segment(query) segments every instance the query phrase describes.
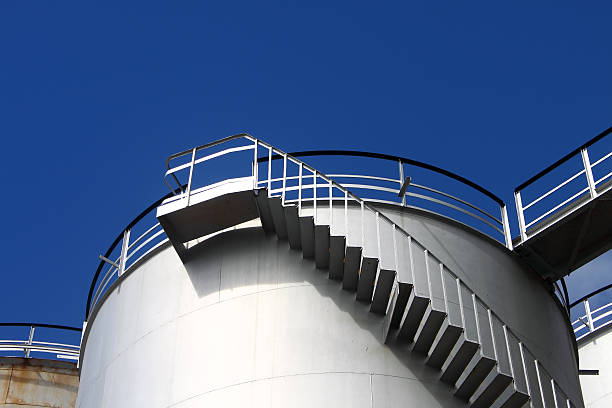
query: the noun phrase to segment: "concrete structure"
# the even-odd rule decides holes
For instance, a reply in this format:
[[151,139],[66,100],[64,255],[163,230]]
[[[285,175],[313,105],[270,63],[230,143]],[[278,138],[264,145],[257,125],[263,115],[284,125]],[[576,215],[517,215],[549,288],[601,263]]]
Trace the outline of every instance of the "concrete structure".
[[79,384],[79,374],[75,363],[71,363],[46,359],[3,357],[0,361],[0,408],[50,407],[57,408],[74,408]]

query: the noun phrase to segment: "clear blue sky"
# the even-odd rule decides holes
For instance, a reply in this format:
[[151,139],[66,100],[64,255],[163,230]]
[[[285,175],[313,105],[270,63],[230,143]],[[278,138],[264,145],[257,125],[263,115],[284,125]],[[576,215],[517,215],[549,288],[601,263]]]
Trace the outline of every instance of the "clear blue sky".
[[[489,188],[513,206],[512,188],[612,124],[612,3],[604,2],[551,1],[547,2],[320,2],[150,2],[127,6],[122,2],[42,2],[4,1],[0,3],[0,126],[4,156],[0,163],[4,183],[1,204],[3,219],[1,321],[32,320],[80,326],[87,293],[98,259],[121,229],[137,214],[166,191],[162,181],[164,158],[172,153],[244,130],[287,151],[340,148],[364,150],[408,156],[455,171]],[[610,254],[574,286],[582,291],[610,280]]]

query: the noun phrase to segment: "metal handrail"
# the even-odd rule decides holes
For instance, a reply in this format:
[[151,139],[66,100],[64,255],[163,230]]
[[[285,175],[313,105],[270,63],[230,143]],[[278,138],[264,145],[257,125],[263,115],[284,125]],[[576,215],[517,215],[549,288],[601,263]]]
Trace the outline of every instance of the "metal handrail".
[[[49,328],[58,330],[79,332],[82,333],[82,328],[62,325],[25,322],[0,322],[0,327],[29,327],[30,329],[28,338],[23,340],[19,339],[4,339],[0,340],[0,353],[5,351],[12,352],[18,351],[23,352],[25,358],[31,358],[31,352],[37,352],[51,354],[55,354],[55,358],[60,359],[65,359],[79,361],[80,345],[67,344],[55,342],[34,340],[34,336],[36,328]],[[8,354],[4,356],[15,356]]]
[[609,291],[609,292],[612,297],[612,284],[609,284],[590,293],[575,301],[570,304],[570,310],[575,309],[577,306],[582,305],[584,309],[584,314],[577,317],[572,323],[572,327],[576,336],[577,341],[603,328],[612,323],[612,302],[609,302],[593,310],[591,308],[591,301],[593,297],[601,293]]
[[[520,234],[519,239],[521,244],[545,229],[537,226],[541,224],[547,226],[561,219],[567,208],[571,212],[575,211],[612,189],[612,184],[605,186],[612,178],[612,170],[597,180],[593,178],[593,169],[612,157],[612,152],[605,154],[600,158],[591,163],[588,149],[612,133],[612,126],[590,140],[515,188],[514,193]],[[559,182],[524,205],[521,193],[525,188],[533,184],[580,154],[582,165],[582,169]],[[526,221],[526,211],[538,203],[543,203],[545,199],[552,200],[552,195],[583,175],[585,176],[585,183],[581,189],[560,202],[555,201],[545,207],[545,211],[539,215],[533,216],[531,221]],[[575,208],[570,207],[582,197],[587,199]],[[528,231],[530,227],[535,229]]]
[[[466,215],[490,227],[501,234],[501,239],[492,236],[492,238],[502,242],[507,248],[512,249],[511,233],[505,203],[498,197],[483,187],[459,175],[432,165],[404,157],[384,154],[343,150],[319,150],[288,153],[290,157],[307,156],[347,156],[373,158],[399,163],[398,179],[369,175],[341,174],[331,174],[326,176],[333,179],[349,178],[362,180],[362,184],[352,183],[340,183],[349,189],[354,188],[393,193],[399,198],[396,202],[389,200],[384,201],[397,205],[406,206],[405,197],[413,197],[430,203],[434,203]],[[409,185],[445,198],[441,199],[426,195],[407,192],[401,195],[401,187],[404,182],[403,171],[403,165],[411,165],[431,171],[460,182],[481,193],[493,201],[499,206],[500,214],[499,218],[463,199],[434,188],[414,183]],[[169,175],[176,184],[180,184],[175,174],[180,171],[190,169],[188,185],[192,176],[193,167],[208,160],[238,151],[251,150],[252,146],[233,147],[196,159],[197,152],[240,138],[254,140],[253,136],[244,133],[228,137],[171,155],[166,161],[167,170],[164,176],[164,181],[168,187],[173,189],[168,180]],[[169,163],[175,159],[189,155],[193,157],[190,163],[184,163],[171,168]],[[364,183],[363,180],[373,180],[379,182],[391,182],[398,185],[398,189],[379,186],[374,184]],[[256,157],[257,163],[282,159],[282,155],[273,152],[269,157]],[[268,185],[284,180],[277,177],[269,177],[266,181]],[[381,202],[378,198],[370,197],[361,197],[371,202]],[[289,176],[284,179],[285,183],[290,180],[296,180],[298,176]],[[477,227],[481,232],[491,236],[488,231]],[[181,189],[181,195],[186,192]],[[491,220],[484,219],[481,215]],[[468,207],[464,209],[461,205]]]
[[[302,203],[307,200],[312,202],[313,219],[316,225],[318,203],[322,202],[325,209],[329,209],[328,215],[330,228],[333,224],[334,210],[332,201],[344,200],[344,226],[348,241],[348,205],[349,199],[355,202],[361,209],[361,245],[364,249],[364,210],[375,216],[378,259],[382,261],[381,252],[381,230],[382,224],[386,224],[393,237],[393,249],[395,260],[395,270],[398,271],[398,257],[396,243],[396,234],[402,235],[407,239],[410,253],[413,244],[422,248],[426,248],[416,240],[400,226],[396,224],[388,217],[349,190],[344,186],[305,163],[285,153],[262,141],[245,134],[241,134],[221,140],[227,141],[239,138],[245,138],[254,144],[250,150],[254,150],[252,172],[253,188],[259,188],[262,184],[267,187],[268,195],[280,198],[282,203],[286,203],[286,194],[289,188],[293,190],[295,186],[287,186],[287,171],[289,162],[297,165],[299,170],[297,207],[299,217],[302,211]],[[483,300],[433,254],[424,249],[425,259],[428,266],[429,259],[438,264],[442,287],[445,291],[445,275],[455,280],[460,304],[464,288],[472,298],[474,314],[478,306],[484,307],[488,314],[489,328],[479,326],[479,321],[476,315],[477,341],[481,343],[481,330],[491,329],[491,337],[494,338],[493,323],[495,321],[502,325],[506,346],[499,351],[510,353],[511,348],[509,342],[512,338],[516,340],[517,346],[521,351],[520,357],[525,365],[525,355],[530,354],[528,349],[513,332],[486,304]],[[189,166],[181,165],[183,171],[189,169],[189,177],[186,190],[182,190],[180,199],[185,200],[188,207],[192,190],[192,183],[197,150],[204,147],[199,147],[170,157],[177,157],[191,153],[191,162]],[[282,179],[282,188],[272,190],[272,157],[273,153],[283,158]],[[258,163],[268,160],[268,176],[260,179]],[[540,371],[547,372],[539,360],[534,360],[528,363],[533,363],[538,374],[539,382]],[[268,156],[259,161],[258,150],[260,146],[268,150]],[[312,188],[313,197],[302,197],[302,190]],[[171,175],[180,184],[175,175],[174,169],[169,168],[164,177]],[[426,267],[428,285],[431,285],[430,274],[435,272]],[[395,273],[393,290],[397,292],[399,283]],[[203,146],[214,146],[223,142],[218,141]],[[303,185],[304,180],[312,179],[312,184]],[[496,360],[498,352],[494,344],[493,350]],[[554,380],[550,377],[551,385],[559,387]],[[465,327],[464,315],[462,312],[461,316],[463,327]],[[527,369],[522,373],[515,374],[528,376]],[[334,195],[334,189],[340,192],[339,196]],[[323,190],[323,196],[318,195],[319,190]],[[304,175],[304,171],[312,173],[311,175]],[[414,270],[411,271],[415,280]],[[510,362],[512,357],[508,355]],[[449,304],[445,303],[447,309]],[[537,389],[532,392],[537,393]],[[317,182],[321,179],[322,183]]]

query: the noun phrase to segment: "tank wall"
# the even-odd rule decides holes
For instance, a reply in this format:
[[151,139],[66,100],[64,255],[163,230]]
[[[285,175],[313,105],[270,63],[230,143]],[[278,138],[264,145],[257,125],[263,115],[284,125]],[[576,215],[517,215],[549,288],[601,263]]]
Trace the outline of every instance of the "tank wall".
[[471,230],[436,216],[416,210],[408,210],[401,212],[385,206],[382,211],[432,252],[476,293],[512,329],[534,354],[573,401],[581,401],[581,393],[573,345],[574,339],[562,312],[538,275],[526,267],[515,255],[499,244]]
[[183,266],[171,246],[162,250],[128,275],[103,303],[89,327],[86,339],[77,407],[145,406],[150,407],[242,406],[261,407],[336,407],[340,406],[363,407],[397,407],[397,401],[415,400],[415,406],[440,407],[461,407],[465,404],[454,397],[446,385],[438,381],[439,372],[423,365],[423,359],[403,348],[384,346],[382,339],[384,318],[369,312],[369,305],[355,301],[354,294],[342,290],[340,283],[328,279],[326,271],[316,270],[313,261],[303,260],[300,252],[289,250],[287,243],[264,235],[262,229],[245,229],[222,234],[193,249],[191,260]]
[[75,364],[57,361],[48,360],[17,358],[0,358],[0,407],[42,407],[71,408],[75,407],[79,382],[78,371]]
[[582,369],[595,369],[599,370],[599,375],[586,375],[580,376],[580,380],[582,387],[585,404],[586,408],[607,408],[612,406],[612,327],[608,326],[607,328],[601,330],[594,335],[580,342],[579,347],[580,364]]
[[[167,247],[133,270],[105,299],[88,324],[78,402],[79,407],[128,405],[159,407],[188,407],[208,403],[213,406],[270,406],[370,406],[372,401],[378,401],[377,406],[391,406],[409,397],[423,403],[419,406],[464,406],[438,378],[439,372],[428,368],[419,357],[399,346],[383,344],[382,335],[385,319],[369,312],[369,306],[355,301],[354,294],[342,291],[340,283],[328,279],[327,271],[316,270],[313,261],[302,259],[301,252],[290,250],[287,243],[264,235],[260,228],[232,231],[203,242],[191,250],[190,261],[183,265],[172,248]],[[423,244],[463,280],[506,322],[550,372],[570,398],[580,406],[582,400],[570,334],[561,311],[536,275],[531,273],[506,249],[474,233],[442,219],[417,212],[385,211]],[[354,222],[359,222],[359,214],[353,213]]]

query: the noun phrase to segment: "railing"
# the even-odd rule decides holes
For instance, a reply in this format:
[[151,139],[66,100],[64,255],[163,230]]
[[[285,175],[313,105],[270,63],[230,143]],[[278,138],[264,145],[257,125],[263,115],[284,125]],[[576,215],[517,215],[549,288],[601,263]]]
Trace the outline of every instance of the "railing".
[[[456,174],[429,164],[398,156],[373,153],[337,150],[289,153],[290,157],[308,156],[314,159],[325,157],[325,163],[317,168],[330,167],[334,161],[326,158],[332,156],[343,158],[341,165],[335,167],[341,172],[325,171],[326,176],[352,191],[358,191],[358,195],[366,201],[405,206],[413,206],[438,213],[467,224],[493,238],[512,249],[511,236],[506,205],[500,198],[477,184]],[[228,154],[253,150],[254,146],[236,146],[198,158],[198,152],[220,145],[215,143],[202,146],[171,156],[167,162],[166,184],[172,189],[168,181],[169,176],[178,184],[177,172],[188,172],[186,197],[190,196],[193,175],[192,167]],[[257,167],[263,166],[271,171],[269,179],[258,180],[256,187],[271,187],[272,193],[276,193],[285,185],[285,193],[295,192],[300,189],[298,185],[299,174],[283,174],[280,170],[276,172],[271,162],[284,158],[275,152],[269,157],[257,157]],[[379,174],[355,174],[347,173],[346,168],[363,167],[365,159],[375,159],[376,163],[372,171]],[[420,178],[434,182],[458,192],[451,194],[447,191],[419,183]],[[170,162],[181,157],[191,158],[192,162],[184,162],[170,169]],[[360,159],[353,167],[346,163],[348,157]],[[297,202],[298,198],[294,197],[287,201]],[[474,204],[472,200],[479,200],[479,205]],[[302,201],[313,200],[311,196]],[[223,144],[232,141],[224,139]],[[301,186],[306,189],[315,187]],[[385,168],[384,164],[393,164]],[[497,210],[498,216],[492,215]]]
[[86,304],[85,321],[87,321],[91,311],[114,281],[126,272],[131,266],[169,240],[155,217],[155,209],[165,200],[174,196],[174,193],[169,193],[152,204],[127,225],[125,229],[118,235],[104,255],[99,255],[100,261],[91,283]]
[[[534,236],[556,221],[579,209],[612,188],[612,149],[610,138],[605,139],[612,131],[612,126],[577,149],[568,154],[516,188],[514,193],[518,219],[521,243]],[[529,197],[528,202],[524,205],[525,195]]]
[[[497,358],[499,353],[506,353],[510,366],[506,368],[514,378],[527,385],[527,392],[533,397],[545,398],[542,383],[547,384],[563,395],[557,383],[548,374],[542,365],[512,331],[460,278],[404,230],[385,215],[330,177],[290,155],[246,134],[240,134],[172,155],[168,159],[164,181],[176,195],[164,201],[162,205],[181,200],[188,206],[192,197],[215,185],[230,181],[223,171],[221,180],[210,179],[218,171],[195,172],[194,168],[221,157],[233,155],[232,159],[225,161],[227,171],[236,171],[241,165],[236,155],[245,155],[248,172],[246,177],[237,170],[241,180],[250,179],[254,189],[265,187],[270,197],[279,197],[283,203],[294,203],[298,209],[298,215],[312,215],[316,224],[329,224],[332,234],[344,235],[347,246],[362,246],[365,256],[375,256],[380,262],[380,269],[390,268],[396,271],[392,292],[397,295],[400,271],[399,264],[398,239],[407,239],[414,291],[423,290],[431,294],[433,286],[441,290],[444,307],[450,318],[449,297],[458,296],[453,300],[463,311],[463,302],[471,302],[475,316],[460,312],[458,324],[467,329],[466,319],[473,319],[476,326],[475,341],[482,345],[484,333],[490,331],[490,339],[496,339],[494,332],[503,333],[505,344],[501,347],[492,346],[492,353],[497,361],[505,361]],[[419,282],[413,263],[417,253],[424,255],[426,282]],[[348,210],[361,212],[361,222],[359,226],[349,225]],[[375,237],[376,246],[366,248],[366,234]],[[480,327],[479,316],[487,315],[488,326]],[[182,185],[177,174],[183,172],[187,180],[185,189]],[[519,358],[525,370],[517,370],[513,365]],[[529,390],[529,383],[540,383],[540,390]],[[170,162],[180,158],[189,159],[172,167]],[[167,180],[170,176],[179,188],[174,188]],[[209,177],[194,183],[201,173]],[[274,162],[283,164],[275,167]],[[259,153],[264,153],[262,161]],[[282,160],[274,160],[274,155]]]
[[591,293],[574,302],[570,306],[572,315],[577,318],[571,323],[576,337],[578,341],[594,332],[607,326],[612,323],[612,283]]
[[[53,355],[57,359],[73,360],[78,361],[79,357],[80,345],[68,344],[66,342],[70,332],[81,333],[82,329],[74,327],[58,325],[34,323],[0,323],[3,332],[9,330],[3,328],[11,328],[7,336],[16,336],[16,330],[26,328],[30,331],[28,336],[23,333],[25,338],[17,339],[8,339],[0,340],[0,351],[2,356],[9,357],[22,356],[26,358],[30,358],[34,356],[44,356],[49,359],[49,354]],[[36,340],[35,335],[38,329],[46,330],[45,339],[59,339],[56,341],[44,341]]]

